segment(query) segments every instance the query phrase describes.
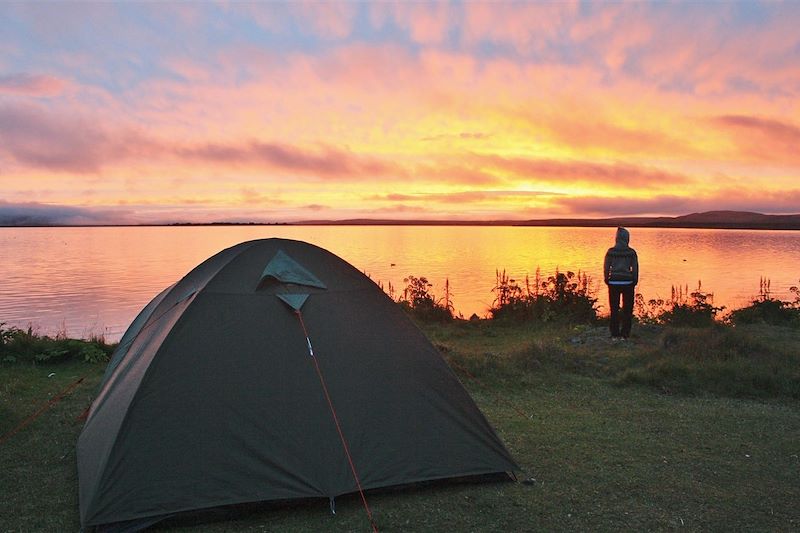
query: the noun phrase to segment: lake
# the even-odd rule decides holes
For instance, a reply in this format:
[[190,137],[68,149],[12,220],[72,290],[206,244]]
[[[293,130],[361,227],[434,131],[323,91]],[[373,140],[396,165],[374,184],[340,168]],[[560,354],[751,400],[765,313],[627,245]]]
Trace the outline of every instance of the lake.
[[[429,279],[434,295],[443,296],[446,278],[457,313],[485,316],[495,297],[492,291],[498,269],[519,280],[534,274],[538,265],[546,277],[557,269],[586,272],[594,281],[602,312],[607,312],[607,294],[601,278],[603,254],[613,243],[615,228],[432,226],[192,226],[186,227],[114,227],[0,228],[0,322],[49,334],[64,332],[77,338],[103,334],[110,341],[118,340],[138,312],[159,292],[182,277],[196,265],[220,250],[246,240],[275,237],[303,240],[330,250],[387,288],[391,284],[400,293],[405,284],[402,280],[410,275]],[[632,228],[631,245],[638,251],[641,271],[638,289],[646,298],[669,298],[672,285],[696,288],[700,279],[704,290],[714,294],[713,303],[733,308],[745,306],[758,294],[760,277],[770,278],[773,298],[790,299],[789,288],[800,280],[800,231],[760,231]]]

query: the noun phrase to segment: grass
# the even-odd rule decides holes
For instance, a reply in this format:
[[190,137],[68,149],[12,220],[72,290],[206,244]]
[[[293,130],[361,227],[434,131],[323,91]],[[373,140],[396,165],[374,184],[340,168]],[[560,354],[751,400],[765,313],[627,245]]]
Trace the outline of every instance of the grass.
[[[798,531],[800,524],[800,404],[789,388],[711,387],[715,381],[732,382],[755,371],[791,375],[800,342],[799,330],[758,325],[717,330],[638,326],[629,343],[611,343],[602,327],[539,326],[482,321],[424,325],[425,331],[450,362],[514,456],[534,481],[530,484],[502,482],[436,485],[368,493],[368,499],[380,531],[674,531]],[[75,443],[82,424],[77,418],[88,405],[104,366],[77,360],[53,364],[0,364],[0,435],[17,425],[44,402],[82,377],[87,378],[75,390],[0,447],[0,531],[78,531]],[[369,531],[369,525],[357,496],[337,498],[337,515],[330,515],[326,501],[254,506],[205,513],[201,518],[163,523],[158,530],[214,532],[233,531]],[[698,372],[733,360],[733,377],[721,378],[727,370],[698,379]],[[688,387],[669,386],[681,373],[676,370],[657,380],[657,367],[681,368]]]

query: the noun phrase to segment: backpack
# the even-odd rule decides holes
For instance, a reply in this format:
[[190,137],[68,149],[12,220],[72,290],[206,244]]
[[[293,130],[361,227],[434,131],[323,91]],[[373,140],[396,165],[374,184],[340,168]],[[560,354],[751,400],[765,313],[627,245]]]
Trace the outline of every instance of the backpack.
[[613,248],[608,251],[609,263],[608,282],[634,282],[634,273],[633,269],[635,253],[632,249],[618,250]]

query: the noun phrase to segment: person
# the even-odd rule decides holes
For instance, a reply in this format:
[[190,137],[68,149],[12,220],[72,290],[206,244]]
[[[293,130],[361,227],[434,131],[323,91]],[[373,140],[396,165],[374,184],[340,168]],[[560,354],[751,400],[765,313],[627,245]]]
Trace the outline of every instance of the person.
[[[636,251],[629,246],[630,234],[628,230],[622,227],[617,227],[615,246],[609,248],[605,255],[603,268],[604,280],[608,287],[610,311],[610,331],[612,339],[627,339],[630,335],[633,311],[635,287],[638,282],[639,271],[638,258]],[[622,304],[620,308],[620,299]]]

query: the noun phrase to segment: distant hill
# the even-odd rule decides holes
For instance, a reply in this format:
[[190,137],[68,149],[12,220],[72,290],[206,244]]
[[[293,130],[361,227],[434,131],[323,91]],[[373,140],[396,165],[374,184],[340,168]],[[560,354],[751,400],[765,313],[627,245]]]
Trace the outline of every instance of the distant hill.
[[458,221],[444,220],[358,219],[334,220],[312,220],[295,223],[301,225],[384,225],[471,226],[537,226],[590,227],[614,227],[618,226],[635,227],[678,228],[739,229],[767,229],[800,230],[800,214],[786,215],[769,215],[752,212],[728,211],[711,211],[674,217],[620,217],[593,219],[562,218],[556,219],[510,220],[497,220],[493,221],[467,220]]
[[602,227],[617,226],[642,227],[687,228],[734,229],[800,229],[800,214],[788,215],[768,215],[760,213],[732,211],[711,211],[707,212],[696,213],[675,217],[620,217],[600,219],[551,219],[531,220],[520,222],[516,225],[531,226],[597,226]]

